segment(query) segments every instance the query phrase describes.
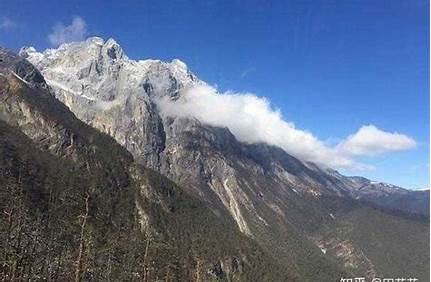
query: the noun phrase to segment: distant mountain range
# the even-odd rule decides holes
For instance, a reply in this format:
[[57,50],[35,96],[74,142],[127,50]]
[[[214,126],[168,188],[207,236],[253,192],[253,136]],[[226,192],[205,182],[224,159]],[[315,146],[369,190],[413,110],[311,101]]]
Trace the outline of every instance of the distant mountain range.
[[413,191],[359,177],[346,177],[334,170],[299,160],[279,148],[265,144],[249,144],[238,141],[229,129],[210,126],[192,118],[169,117],[160,112],[159,103],[161,98],[176,101],[182,94],[182,90],[202,82],[179,59],[168,63],[156,60],[133,61],[127,58],[122,49],[113,39],[105,40],[94,37],[83,42],[71,43],[40,53],[31,47],[22,49],[19,56],[0,48],[0,171],[2,222],[0,226],[1,262],[0,274],[5,280],[32,279],[92,281],[338,281],[342,277],[415,277],[427,282],[429,274],[429,191]]

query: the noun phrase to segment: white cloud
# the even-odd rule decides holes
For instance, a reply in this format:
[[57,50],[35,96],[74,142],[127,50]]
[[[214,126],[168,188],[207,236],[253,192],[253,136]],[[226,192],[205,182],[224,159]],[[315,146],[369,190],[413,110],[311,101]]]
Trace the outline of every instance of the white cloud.
[[77,16],[73,18],[73,19],[71,24],[66,26],[62,23],[57,23],[53,28],[53,32],[48,35],[48,40],[53,46],[57,46],[64,43],[75,41],[80,41],[84,40],[87,34],[86,23],[81,17]]
[[16,23],[7,17],[2,17],[0,21],[0,30],[4,30],[12,28],[16,26]]
[[268,100],[249,93],[238,93],[228,92],[220,94],[216,89],[203,83],[191,88],[185,89],[178,100],[173,101],[166,97],[160,99],[157,103],[162,113],[168,116],[196,118],[202,122],[213,126],[226,127],[233,133],[238,140],[248,143],[254,143],[263,142],[283,148],[286,152],[303,160],[317,163],[321,165],[336,168],[351,168],[359,170],[369,169],[373,167],[357,162],[354,158],[355,156],[375,154],[411,148],[413,140],[406,136],[395,133],[389,133],[379,130],[373,126],[362,127],[358,132],[350,136],[335,146],[330,147],[307,131],[296,128],[293,123],[284,120],[279,110],[273,109]]
[[341,151],[351,155],[358,155],[373,156],[392,151],[400,151],[410,149],[416,147],[416,142],[411,138],[405,135],[394,132],[395,133],[386,132],[379,129],[373,125],[367,125],[361,127],[355,134],[351,135],[336,147]]

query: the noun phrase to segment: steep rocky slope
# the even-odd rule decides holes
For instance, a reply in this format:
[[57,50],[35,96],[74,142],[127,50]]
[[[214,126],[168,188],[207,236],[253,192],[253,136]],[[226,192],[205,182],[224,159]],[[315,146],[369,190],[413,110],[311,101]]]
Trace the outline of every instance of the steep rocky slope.
[[0,206],[1,212],[0,237],[0,277],[2,281],[32,280],[79,281],[173,281],[210,280],[249,281],[255,277],[260,280],[284,280],[293,275],[280,268],[254,241],[241,233],[227,213],[215,214],[198,200],[191,198],[176,185],[164,177],[133,162],[132,156],[109,136],[99,132],[78,120],[68,109],[53,96],[40,73],[29,62],[0,48]]
[[[355,199],[364,195],[356,181],[310,163],[305,163],[287,154],[281,149],[263,144],[245,144],[240,142],[225,128],[212,127],[193,119],[163,117],[156,103],[161,96],[175,100],[187,88],[201,82],[178,60],[168,63],[151,60],[137,62],[128,59],[117,43],[111,39],[105,42],[99,38],[91,38],[84,42],[63,45],[58,50],[48,50],[41,54],[31,48],[23,49],[21,53],[36,65],[47,80],[48,86],[43,83],[41,87],[59,99],[82,121],[110,135],[133,155],[136,162],[159,172],[179,184],[182,197],[200,205],[203,210],[212,212],[200,219],[201,210],[188,209],[188,213],[181,213],[183,238],[193,235],[199,238],[196,251],[209,254],[203,263],[210,273],[231,273],[238,259],[245,265],[238,279],[246,279],[247,275],[267,275],[263,281],[336,281],[339,277],[354,274],[371,276],[386,273],[388,269],[403,264],[400,260],[390,259],[384,263],[375,253],[396,253],[395,248],[402,253],[410,254],[405,247],[388,244],[367,245],[369,234],[357,232],[361,221],[374,216],[373,226],[383,226],[387,221],[392,227],[404,218]],[[52,150],[59,147],[38,134],[47,123],[21,117],[27,108],[13,104],[8,100],[0,110],[0,118],[17,127],[38,143],[49,142],[45,149]],[[150,206],[156,218],[150,226],[163,226],[167,230],[173,224],[163,223],[169,218],[170,206],[157,200],[143,206],[135,199],[137,209]],[[405,221],[405,227],[417,232],[418,238],[428,238],[428,218],[410,218]],[[427,240],[419,240],[409,247],[422,258],[429,258]],[[34,70],[15,75],[10,71],[8,78],[23,87],[33,83],[26,77],[28,73],[39,73]],[[261,272],[245,271],[247,255],[257,254]],[[408,236],[401,232],[390,232],[385,239],[392,243],[407,240]],[[192,263],[182,265],[182,269],[195,270],[201,265],[195,255]],[[126,179],[139,179],[139,183],[146,182],[139,175],[135,175],[136,170],[127,169]],[[429,270],[427,265],[418,265],[416,276],[427,277]],[[107,150],[101,153],[101,159],[116,155],[110,146],[100,145]],[[146,226],[146,213],[141,211],[139,224]],[[345,223],[357,226],[350,232],[343,232]],[[52,100],[50,95],[48,104],[40,98],[41,107],[45,110]],[[211,215],[216,217],[208,222],[209,229],[201,224]],[[160,192],[160,185],[153,185],[151,189]],[[114,162],[110,165],[124,167],[124,163]],[[172,240],[174,234],[166,231],[166,237]],[[61,106],[66,116],[73,115]],[[62,140],[55,132],[53,140]],[[179,200],[175,198],[169,203],[178,204]],[[171,220],[177,221],[178,216],[174,213]],[[81,128],[74,131],[79,137]],[[3,92],[11,91],[8,85]],[[217,220],[227,226],[222,228]],[[32,109],[36,103],[26,107]]]
[[[56,49],[51,49],[39,54],[33,47],[21,49],[20,54],[28,59],[40,69],[57,97],[75,113],[78,118],[113,137],[131,153],[137,161],[162,173],[177,182],[191,184],[196,187],[196,191],[202,192],[202,181],[205,186],[213,180],[215,187],[208,187],[209,193],[215,194],[232,213],[243,230],[245,230],[244,222],[235,204],[227,204],[229,191],[223,187],[217,188],[233,170],[229,163],[223,162],[218,156],[227,156],[230,152],[219,146],[229,143],[226,148],[236,153],[244,151],[240,166],[248,166],[247,170],[268,172],[268,168],[279,181],[279,186],[298,186],[296,190],[316,195],[326,193],[339,195],[344,194],[354,198],[368,200],[386,207],[417,213],[428,214],[429,195],[422,193],[422,200],[418,200],[415,192],[382,183],[374,183],[363,178],[345,177],[335,171],[320,168],[313,164],[286,160],[293,158],[281,150],[269,147],[258,152],[237,141],[227,129],[214,129],[193,119],[171,118],[160,112],[158,105],[161,99],[169,98],[174,101],[188,89],[204,83],[189,71],[186,64],[176,59],[169,63],[153,60],[130,60],[119,45],[112,38],[105,42],[102,38],[92,37],[83,42],[65,44]],[[220,152],[211,159],[196,155],[196,150],[187,150],[191,145],[203,145],[194,139],[195,131],[199,135],[206,131],[206,136],[196,136],[209,147]],[[249,205],[243,194],[239,200],[245,206]],[[218,175],[212,175],[211,170],[218,170]],[[255,154],[260,155],[260,160],[256,160]],[[237,157],[233,162],[239,162]]]

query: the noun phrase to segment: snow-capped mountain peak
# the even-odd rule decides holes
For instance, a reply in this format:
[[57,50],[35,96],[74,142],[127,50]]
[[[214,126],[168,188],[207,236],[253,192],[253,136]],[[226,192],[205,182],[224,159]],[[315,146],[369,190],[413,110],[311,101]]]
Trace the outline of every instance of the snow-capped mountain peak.
[[177,97],[181,94],[181,90],[200,82],[190,71],[185,63],[178,59],[167,62],[152,59],[134,60],[129,58],[118,43],[112,38],[105,40],[99,37],[90,37],[84,41],[63,44],[56,49],[48,49],[40,53],[33,47],[21,48],[20,55],[26,58],[38,68],[55,94],[55,96],[73,111],[78,118],[106,133],[111,135],[121,144],[125,146],[136,156],[141,156],[145,155],[149,166],[156,165],[162,140],[157,128],[162,125],[157,110],[156,102],[162,97]]
[[148,96],[149,92],[153,95],[163,95],[168,92],[175,93],[178,89],[195,82],[196,78],[188,69],[187,65],[178,59],[174,59],[170,62],[164,62],[157,60],[141,60],[137,61],[129,59],[119,44],[112,38],[105,41],[99,37],[91,37],[82,42],[75,42],[63,44],[58,49],[48,49],[43,52],[39,52],[33,47],[21,48],[20,55],[24,57],[37,66],[50,83],[59,99],[65,102],[67,93],[103,103],[111,102],[120,98],[126,99],[131,96],[143,98]]

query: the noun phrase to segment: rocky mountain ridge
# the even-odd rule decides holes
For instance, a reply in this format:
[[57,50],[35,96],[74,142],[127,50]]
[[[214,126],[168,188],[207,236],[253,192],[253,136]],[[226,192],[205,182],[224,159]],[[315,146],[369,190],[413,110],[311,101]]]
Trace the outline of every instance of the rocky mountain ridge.
[[1,220],[0,231],[0,279],[6,281],[28,280],[89,281],[183,281],[199,280],[248,281],[254,276],[261,280],[279,280],[292,275],[279,268],[275,262],[257,244],[237,230],[235,223],[225,211],[216,216],[209,208],[184,193],[182,189],[161,175],[134,163],[131,154],[109,136],[99,132],[79,120],[60,102],[53,96],[39,71],[24,59],[0,47],[0,198]]
[[[173,180],[181,183],[182,177],[192,181],[196,186],[200,186],[200,182],[206,179],[217,164],[207,164],[207,160],[178,156],[179,148],[194,140],[185,140],[193,131],[200,130],[208,132],[211,145],[220,147],[220,143],[234,143],[238,145],[223,144],[231,150],[246,151],[248,147],[238,142],[228,129],[217,129],[217,133],[209,127],[195,120],[165,117],[159,110],[157,103],[160,98],[168,97],[174,100],[186,89],[204,83],[188,70],[186,64],[176,59],[169,63],[153,60],[130,60],[116,41],[112,39],[106,41],[97,37],[92,37],[83,42],[65,44],[56,49],[50,49],[40,54],[32,47],[22,49],[20,54],[35,64],[47,79],[57,98],[70,108],[78,118],[92,126],[112,136],[132,153],[135,159],[147,166],[159,171]],[[264,171],[271,166],[272,172],[282,180],[284,186],[298,185],[297,191],[318,195],[325,193],[338,195],[347,194],[356,199],[380,199],[384,197],[401,197],[407,194],[418,194],[401,188],[380,183],[374,183],[368,180],[360,181],[354,177],[345,177],[335,171],[321,168],[316,165],[295,161],[297,171],[310,171],[306,176],[292,174],[286,166],[275,167],[277,161],[273,159],[263,160],[267,155],[260,156],[265,165],[252,159],[254,152],[245,154],[252,155],[248,160],[254,162],[251,169]],[[427,213],[425,207],[415,208],[416,203],[408,203],[403,208],[413,212]],[[232,205],[228,207],[237,221],[242,221],[240,214]],[[267,146],[268,155],[273,149],[289,158],[288,154],[281,150]],[[217,195],[227,206],[228,196]],[[241,201],[245,206],[250,205],[243,194]],[[226,180],[221,175],[216,182],[220,185]],[[213,190],[224,190],[223,194],[229,194],[225,188],[209,188]],[[190,161],[187,167],[182,165],[182,161]],[[190,167],[196,168],[190,176]],[[230,175],[226,170],[223,174]],[[397,205],[391,205],[395,210]],[[308,187],[301,190],[301,186]],[[223,155],[228,152],[219,152]],[[376,200],[377,204],[382,201]]]
[[[194,119],[169,118],[159,114],[156,97],[165,96],[175,99],[183,88],[201,82],[179,63],[145,62],[148,71],[134,71],[140,75],[134,78],[127,67],[133,65],[111,39],[106,42],[93,38],[84,42],[67,44],[56,50],[50,50],[41,55],[30,48],[21,51],[40,71],[33,68],[28,62],[5,51],[1,53],[3,75],[0,119],[30,138],[40,150],[46,150],[64,159],[79,160],[83,167],[94,166],[113,172],[112,176],[96,175],[101,179],[115,179],[97,186],[110,187],[102,200],[120,199],[114,191],[131,181],[140,197],[125,197],[133,202],[127,207],[137,214],[139,226],[151,226],[164,236],[157,244],[174,241],[168,245],[176,251],[177,262],[163,257],[152,267],[165,275],[175,268],[165,266],[171,264],[181,270],[174,275],[189,278],[200,272],[201,280],[206,281],[211,277],[229,281],[249,281],[250,277],[261,277],[261,281],[335,281],[342,276],[351,275],[417,274],[426,278],[429,273],[426,256],[427,243],[420,239],[429,236],[429,226],[426,219],[395,214],[355,199],[354,191],[362,187],[357,179],[351,179],[309,163],[305,163],[285,153],[282,149],[264,144],[247,144],[239,142],[228,129],[208,126]],[[178,187],[158,174],[142,174],[131,162],[152,168],[180,185]],[[179,238],[194,237],[191,243],[193,255],[178,247]],[[41,91],[34,89],[30,74],[40,74]],[[65,118],[78,125],[72,130],[62,129],[61,122]],[[90,158],[78,153],[104,149],[102,153]],[[109,205],[102,214],[115,214],[123,210]],[[380,256],[385,253],[399,253],[404,255],[386,260]],[[362,228],[364,224],[373,229],[373,233],[363,232]],[[136,217],[124,214],[120,217],[126,222]],[[129,151],[133,157],[114,142],[108,134]],[[145,238],[136,240],[130,245],[146,242]],[[91,136],[83,145],[80,136]],[[92,142],[101,138],[110,144]],[[16,71],[22,63],[27,71]],[[185,213],[181,207],[185,201],[188,205]],[[99,133],[84,123],[96,128],[107,135]],[[411,262],[405,262],[404,256],[412,257]],[[160,179],[149,184],[147,179]],[[118,275],[131,275],[126,270]],[[85,191],[78,192],[85,200]],[[403,230],[416,231],[407,235]],[[261,269],[258,274],[250,269]],[[178,76],[178,64],[182,68]]]

